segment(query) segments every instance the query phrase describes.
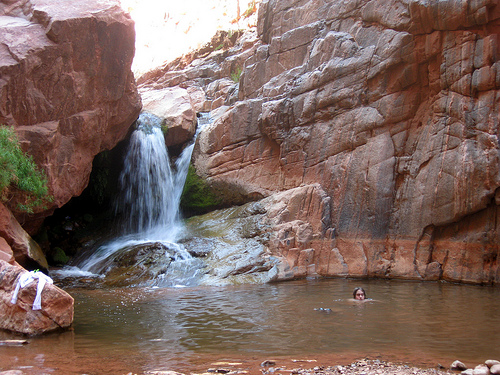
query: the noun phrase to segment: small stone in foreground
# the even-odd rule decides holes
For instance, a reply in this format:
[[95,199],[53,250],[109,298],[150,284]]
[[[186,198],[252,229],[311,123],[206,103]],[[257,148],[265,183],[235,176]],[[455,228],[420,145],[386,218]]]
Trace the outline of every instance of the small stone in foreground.
[[275,361],[271,360],[266,360],[262,362],[260,366],[263,367],[273,366],[277,363]]
[[490,375],[490,371],[487,365],[483,364],[476,366],[473,371],[473,375]]
[[450,369],[454,371],[463,371],[467,370],[467,366],[462,362],[458,360],[456,360],[451,364]]
[[0,340],[0,346],[21,346],[29,343],[28,342],[27,340],[26,340]]

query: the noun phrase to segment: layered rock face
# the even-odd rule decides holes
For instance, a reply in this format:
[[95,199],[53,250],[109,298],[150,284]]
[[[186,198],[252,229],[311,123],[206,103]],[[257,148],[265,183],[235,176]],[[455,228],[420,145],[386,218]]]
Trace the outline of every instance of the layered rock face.
[[[297,278],[320,274],[328,267],[328,262],[318,262],[315,255],[325,249],[331,250],[333,242],[330,224],[331,200],[318,184],[313,184],[283,191],[257,201],[226,209],[219,210],[187,220],[187,226],[192,237],[182,242],[185,248],[194,255],[203,258],[205,274],[200,278],[200,283],[212,285],[259,283]],[[199,254],[200,249],[204,249],[205,253]]]
[[[94,156],[102,151],[113,148],[125,136],[141,110],[141,101],[136,88],[131,66],[135,48],[134,22],[121,9],[118,2],[110,0],[74,1],[63,6],[58,1],[44,0],[1,0],[0,5],[0,124],[14,127],[21,141],[23,150],[33,156],[35,163],[47,173],[49,193],[54,199],[47,207],[28,217],[19,212],[14,204],[5,203],[28,232],[36,230],[42,219],[82,192],[87,185]],[[3,235],[11,230],[7,228],[0,231]],[[10,238],[5,238],[8,244],[15,242]]]
[[[498,210],[500,178],[499,147],[500,62],[498,56],[498,33],[500,29],[500,7],[495,0],[464,1],[370,0],[346,1],[269,1],[261,2],[256,42],[250,46],[243,41],[231,51],[196,60],[189,66],[167,66],[148,76],[141,84],[152,89],[177,85],[193,92],[202,87],[206,95],[197,107],[211,107],[216,119],[210,130],[201,134],[195,156],[196,170],[234,202],[242,202],[300,186],[318,183],[331,199],[330,231],[335,238],[318,239],[305,256],[303,250],[291,252],[292,246],[268,247],[273,254],[287,259],[289,265],[299,265],[302,259],[308,258],[307,274],[367,276],[488,283],[500,282]],[[222,84],[238,64],[243,70],[238,87]]]

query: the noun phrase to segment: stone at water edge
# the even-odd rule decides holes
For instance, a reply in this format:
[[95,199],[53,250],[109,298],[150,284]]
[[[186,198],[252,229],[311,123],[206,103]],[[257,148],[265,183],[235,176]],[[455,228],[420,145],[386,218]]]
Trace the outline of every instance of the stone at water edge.
[[34,311],[32,307],[38,285],[36,281],[19,290],[17,302],[15,305],[10,302],[19,276],[23,273],[28,271],[17,265],[12,265],[4,261],[0,260],[0,315],[2,318],[0,321],[0,329],[12,331],[32,335],[36,335],[56,330],[70,327],[73,321],[74,313],[74,299],[67,293],[53,284],[46,284],[41,295],[41,305],[42,309]]
[[454,371],[463,371],[467,370],[467,366],[462,362],[458,360],[456,360],[451,364],[450,369]]
[[491,360],[486,360],[485,363],[489,368],[493,367],[495,365],[500,365],[500,361],[496,360],[495,360],[489,359]]
[[490,372],[493,375],[500,375],[500,364],[496,364],[492,366],[491,365]]
[[481,365],[476,366],[473,371],[473,375],[490,375],[490,371],[487,365],[483,364],[479,364]]

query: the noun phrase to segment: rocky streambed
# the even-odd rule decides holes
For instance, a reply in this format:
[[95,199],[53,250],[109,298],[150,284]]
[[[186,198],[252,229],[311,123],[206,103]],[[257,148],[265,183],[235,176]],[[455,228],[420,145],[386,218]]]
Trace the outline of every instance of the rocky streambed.
[[[436,364],[436,368],[423,368],[405,364],[395,363],[387,361],[366,359],[355,361],[348,365],[322,364],[318,360],[312,359],[303,360],[299,359],[291,359],[287,360],[266,360],[260,363],[226,362],[215,362],[205,371],[198,374],[208,375],[216,373],[221,374],[292,374],[345,375],[366,375],[370,374],[385,375],[431,375],[467,373],[477,375],[496,375],[500,373],[500,362],[495,360],[489,360],[484,363],[479,365],[472,369],[467,369],[465,365],[460,361],[456,361],[447,368],[440,364]],[[158,375],[186,375],[182,373],[173,371],[152,371],[145,374]]]

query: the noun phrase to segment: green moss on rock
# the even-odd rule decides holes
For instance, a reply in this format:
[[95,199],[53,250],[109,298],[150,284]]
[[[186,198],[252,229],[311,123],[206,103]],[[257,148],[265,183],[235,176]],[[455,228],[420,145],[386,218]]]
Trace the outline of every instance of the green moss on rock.
[[63,265],[67,264],[70,258],[66,254],[63,249],[59,247],[55,247],[53,250],[52,258],[52,262],[57,265]]
[[181,208],[186,214],[193,215],[202,214],[210,211],[218,207],[221,201],[212,190],[205,180],[197,175],[194,167],[190,164],[180,203]]

